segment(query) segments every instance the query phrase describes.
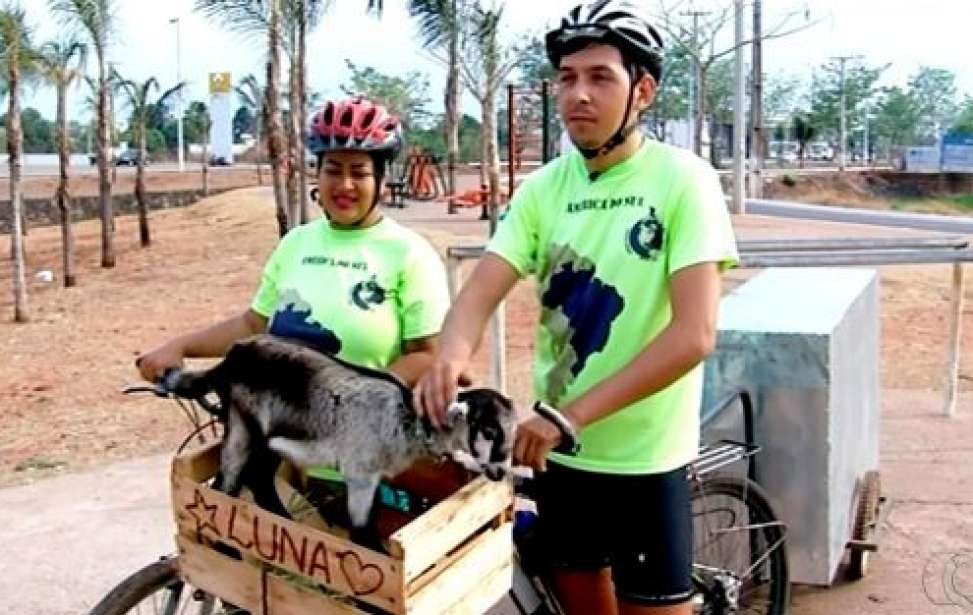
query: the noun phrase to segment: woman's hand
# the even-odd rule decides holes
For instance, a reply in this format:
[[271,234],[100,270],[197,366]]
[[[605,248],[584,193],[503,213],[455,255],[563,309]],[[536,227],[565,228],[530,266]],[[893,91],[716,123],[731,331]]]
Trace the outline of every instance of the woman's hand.
[[172,340],[140,356],[136,360],[135,364],[143,379],[150,382],[154,382],[162,378],[165,372],[170,369],[182,367],[185,354],[181,344],[176,340]]

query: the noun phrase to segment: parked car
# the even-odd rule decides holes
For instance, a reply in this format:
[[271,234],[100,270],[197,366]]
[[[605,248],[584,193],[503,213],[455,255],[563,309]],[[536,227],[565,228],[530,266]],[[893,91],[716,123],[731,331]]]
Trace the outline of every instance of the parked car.
[[834,159],[835,154],[833,149],[827,142],[814,142],[807,145],[807,159],[814,161],[829,161]]
[[[138,166],[140,154],[138,150],[132,149],[128,149],[124,151],[115,159],[114,164],[117,166]],[[148,165],[151,162],[147,155],[144,164]]]
[[226,157],[220,156],[212,155],[209,160],[209,166],[231,166],[232,164]]
[[799,143],[788,141],[770,141],[768,151],[769,157],[784,162],[792,163],[798,161]]

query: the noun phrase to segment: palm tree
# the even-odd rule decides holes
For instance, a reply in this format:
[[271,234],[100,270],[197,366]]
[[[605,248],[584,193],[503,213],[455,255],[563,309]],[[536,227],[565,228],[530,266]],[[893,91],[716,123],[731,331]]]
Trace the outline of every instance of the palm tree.
[[14,302],[14,321],[23,323],[28,321],[28,304],[23,243],[22,191],[21,182],[23,139],[20,118],[20,90],[22,86],[22,76],[29,75],[33,68],[34,51],[32,47],[30,29],[26,23],[25,11],[17,4],[8,2],[0,13],[0,55],[6,74],[6,85],[8,92],[7,139],[12,228],[11,241],[14,264],[13,280]]
[[150,118],[155,109],[163,107],[173,95],[181,92],[186,84],[182,82],[167,90],[155,100],[151,100],[152,93],[159,90],[158,80],[153,77],[141,83],[118,78],[119,87],[124,93],[131,111],[130,130],[130,138],[135,141],[138,149],[135,192],[139,213],[140,242],[142,247],[148,247],[151,243],[148,220],[148,208],[146,200],[145,173],[145,163],[147,156],[147,144],[146,133]]
[[259,2],[248,0],[196,0],[195,9],[232,30],[246,34],[266,32],[268,41],[264,102],[267,138],[279,232],[282,237],[289,228],[289,210],[283,175],[284,161],[283,141],[279,86],[281,37],[281,3],[285,0],[270,0]]
[[[296,221],[289,213],[288,200],[283,175],[284,160],[286,155],[284,150],[282,118],[280,107],[280,54],[283,41],[285,3],[293,0],[262,0],[258,2],[251,0],[195,0],[195,9],[230,29],[246,34],[266,32],[268,39],[268,47],[264,104],[268,151],[271,165],[279,233],[282,237]],[[383,0],[367,0],[367,11],[382,12]],[[303,164],[304,158],[302,154],[296,162]],[[300,82],[304,82],[302,68]],[[306,0],[309,5],[314,0]]]
[[47,42],[40,49],[38,60],[43,75],[57,89],[57,143],[59,155],[59,181],[55,197],[62,224],[62,257],[64,273],[64,287],[76,286],[76,277],[74,269],[74,241],[71,214],[68,170],[70,157],[70,140],[68,134],[67,91],[83,74],[87,56],[87,47],[75,37],[70,36],[60,40]]
[[448,209],[449,213],[455,213],[455,203],[454,198],[456,186],[455,176],[459,149],[460,49],[463,26],[468,20],[467,0],[409,0],[408,7],[410,15],[418,20],[423,47],[429,50],[441,50],[445,48],[446,58],[438,58],[447,65],[447,82],[444,100],[445,112],[445,126],[447,149],[447,190],[449,194]]
[[106,53],[114,23],[115,8],[113,0],[49,0],[49,6],[55,13],[60,14],[65,24],[73,26],[86,33],[90,38],[97,56],[99,82],[97,104],[98,132],[97,147],[97,157],[99,173],[99,193],[102,221],[102,267],[115,267],[115,258],[113,242],[114,224],[111,194],[112,186],[111,163],[111,144],[108,95],[108,72],[106,68]]
[[282,16],[285,26],[285,43],[284,47],[288,54],[290,64],[288,141],[291,162],[288,175],[288,190],[292,214],[290,219],[304,223],[309,219],[309,209],[306,167],[304,163],[304,144],[306,140],[306,119],[307,93],[305,73],[306,57],[306,39],[308,32],[319,24],[326,5],[325,0],[285,0]]
[[263,97],[263,89],[253,74],[247,74],[234,89],[239,97],[242,106],[248,109],[255,116],[255,139],[257,155],[257,165],[258,183],[262,185],[262,165],[261,154],[263,125],[265,120],[265,109]]

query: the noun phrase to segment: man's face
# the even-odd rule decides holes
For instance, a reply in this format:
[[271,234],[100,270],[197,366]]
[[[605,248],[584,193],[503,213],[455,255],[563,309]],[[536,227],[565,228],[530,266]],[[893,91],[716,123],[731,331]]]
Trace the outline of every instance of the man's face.
[[583,148],[595,148],[607,141],[621,125],[630,89],[630,79],[619,50],[611,45],[595,44],[561,58],[558,79],[557,97],[559,112],[574,143]]

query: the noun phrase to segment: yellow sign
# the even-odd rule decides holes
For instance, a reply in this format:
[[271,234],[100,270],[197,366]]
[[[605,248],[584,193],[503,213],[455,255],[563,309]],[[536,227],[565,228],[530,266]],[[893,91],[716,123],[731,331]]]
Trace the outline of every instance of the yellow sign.
[[209,78],[209,90],[211,94],[218,93],[229,93],[232,89],[232,81],[230,72],[224,72],[220,73],[210,73]]

